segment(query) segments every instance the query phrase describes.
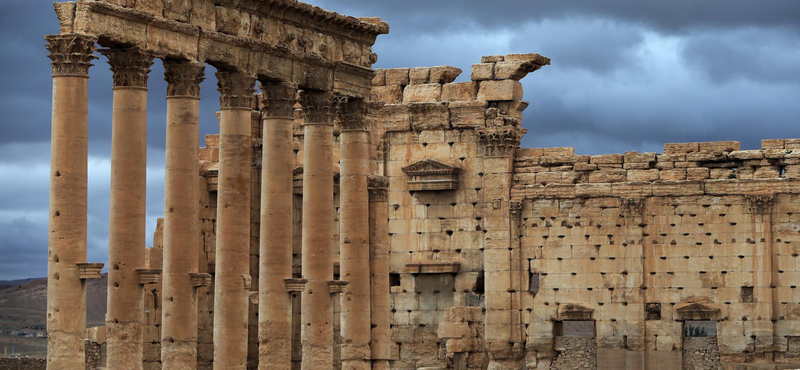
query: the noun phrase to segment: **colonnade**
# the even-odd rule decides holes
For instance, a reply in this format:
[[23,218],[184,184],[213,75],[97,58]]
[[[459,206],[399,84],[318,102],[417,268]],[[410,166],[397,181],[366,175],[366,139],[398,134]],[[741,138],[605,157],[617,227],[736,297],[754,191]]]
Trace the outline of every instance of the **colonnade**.
[[[252,282],[249,274],[251,131],[251,114],[257,76],[244,71],[221,70],[216,74],[220,93],[220,144],[214,314],[214,368],[218,370],[244,370],[247,364],[248,304],[251,284],[259,284],[259,369],[291,369],[292,318],[291,293],[302,291],[302,320],[303,370],[333,369],[333,300],[341,293],[342,304],[343,368],[349,369],[387,368],[390,323],[389,302],[386,181],[370,179],[369,133],[364,120],[364,102],[352,101],[328,91],[303,91],[298,99],[298,87],[287,82],[261,81],[263,114],[263,146],[259,282]],[[147,80],[155,55],[135,48],[102,49],[114,74],[109,252],[108,337],[108,369],[142,370],[144,302],[142,287],[160,274],[163,285],[162,305],[161,356],[163,369],[194,369],[197,365],[197,289],[205,279],[198,271],[199,236],[198,141],[200,85],[204,78],[204,64],[193,61],[163,59],[167,89],[164,249],[163,271],[145,269],[145,245]],[[50,186],[50,227],[48,275],[48,370],[77,369],[85,366],[84,333],[86,322],[85,279],[100,277],[101,264],[86,263],[88,124],[88,77],[98,39],[78,34],[47,35],[53,74],[52,163]],[[292,132],[295,106],[299,101],[305,114],[302,253],[302,280],[292,278],[292,170],[294,163]],[[333,281],[334,228],[333,118],[342,116],[341,153],[341,281]]]

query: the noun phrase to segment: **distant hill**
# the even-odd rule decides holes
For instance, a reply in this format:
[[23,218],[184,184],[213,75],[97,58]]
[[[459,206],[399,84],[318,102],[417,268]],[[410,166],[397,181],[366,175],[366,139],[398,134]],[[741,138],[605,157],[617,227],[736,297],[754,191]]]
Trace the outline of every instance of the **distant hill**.
[[39,278],[28,278],[30,279],[10,280],[0,280],[0,290],[8,289],[9,288],[20,285],[34,280],[41,279]]
[[[6,330],[46,324],[46,312],[47,302],[46,297],[47,279],[34,279],[0,290],[0,329]],[[107,308],[107,277],[105,273],[101,279],[89,280],[87,288],[87,323],[88,327],[104,325],[104,318]]]

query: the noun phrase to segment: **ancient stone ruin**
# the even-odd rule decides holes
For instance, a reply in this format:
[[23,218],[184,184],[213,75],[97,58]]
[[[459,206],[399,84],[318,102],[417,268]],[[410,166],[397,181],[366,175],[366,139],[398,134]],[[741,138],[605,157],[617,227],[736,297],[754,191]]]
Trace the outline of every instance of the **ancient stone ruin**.
[[[454,82],[462,71],[451,66],[371,70],[377,58],[370,47],[389,26],[376,18],[352,18],[289,0],[83,0],[56,4],[62,34],[46,36],[53,68],[53,100],[48,291],[48,370],[107,369],[321,370],[566,369],[780,369],[800,366],[800,223],[800,140],[764,140],[760,150],[741,150],[738,142],[666,144],[663,152],[577,156],[572,148],[521,149],[523,100],[521,79],[551,62],[538,54],[489,55],[473,66],[469,81]],[[86,262],[88,78],[97,44],[114,72],[108,307],[105,327],[85,329],[85,280],[99,278],[103,264]],[[163,62],[168,83],[165,211],[151,248],[145,248],[146,97],[149,68],[157,57]],[[198,148],[199,103],[199,91],[206,63],[218,69],[220,131]]]

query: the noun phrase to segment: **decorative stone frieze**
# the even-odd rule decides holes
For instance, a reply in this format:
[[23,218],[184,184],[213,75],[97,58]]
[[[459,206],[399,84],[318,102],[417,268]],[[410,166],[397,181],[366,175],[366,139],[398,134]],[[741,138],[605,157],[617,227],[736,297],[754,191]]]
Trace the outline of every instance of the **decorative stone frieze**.
[[620,198],[620,208],[625,211],[628,215],[641,217],[644,212],[646,204],[646,198]]
[[480,142],[484,149],[484,157],[509,157],[514,155],[516,150],[519,146],[522,135],[525,133],[525,130],[512,126],[505,126],[503,127],[489,127],[475,130],[479,138]]
[[571,303],[567,303],[559,306],[558,313],[558,318],[562,320],[592,320],[593,316],[594,309],[590,307],[580,304]]
[[403,172],[408,175],[408,180],[409,191],[447,190],[455,190],[457,187],[460,168],[431,159],[425,159],[402,168]]
[[523,200],[519,199],[515,200],[511,200],[509,203],[509,207],[510,213],[512,219],[519,220],[521,216],[521,212],[523,207]]
[[200,83],[205,80],[205,65],[201,63],[192,61],[163,60],[165,72],[165,79],[168,83],[167,90],[167,98],[178,97],[185,97],[200,98]]
[[113,72],[114,88],[125,87],[147,88],[148,75],[154,59],[154,55],[134,48],[126,49],[118,49],[105,49],[98,51],[108,58],[108,62]]
[[63,34],[61,35],[47,35],[45,38],[47,42],[46,47],[50,53],[48,56],[51,60],[51,65],[53,69],[53,77],[62,76],[89,77],[88,69],[93,66],[92,61],[98,57],[93,54],[96,50],[97,37],[75,34]]
[[279,82],[266,82],[261,84],[261,90],[260,101],[261,109],[265,117],[270,118],[287,118],[292,119],[294,116],[295,106],[298,101],[297,96],[298,90],[296,86],[287,83]]
[[220,99],[220,105],[221,109],[251,109],[255,90],[256,75],[240,72],[221,71],[216,73],[218,81],[218,90],[221,94]]
[[716,320],[721,309],[714,304],[701,302],[695,302],[693,303],[679,303],[674,306],[675,311],[677,312],[677,320]]

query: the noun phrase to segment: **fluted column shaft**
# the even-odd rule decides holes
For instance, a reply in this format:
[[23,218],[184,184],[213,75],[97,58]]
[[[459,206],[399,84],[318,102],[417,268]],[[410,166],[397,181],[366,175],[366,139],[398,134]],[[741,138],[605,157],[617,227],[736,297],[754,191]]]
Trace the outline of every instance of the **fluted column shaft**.
[[371,302],[371,318],[372,322],[371,345],[373,364],[373,370],[388,370],[391,351],[390,343],[391,335],[391,301],[389,276],[390,272],[389,255],[390,244],[388,230],[388,178],[381,176],[371,176],[368,178],[369,198],[370,260]]
[[154,56],[136,50],[122,49],[100,50],[106,56],[114,74],[114,87],[113,98],[109,242],[108,311],[106,316],[107,338],[107,359],[114,369],[143,369],[143,320],[144,314],[143,291],[140,285],[137,270],[145,268],[146,228],[146,162],[147,140],[147,79]]
[[367,187],[367,178],[370,169],[369,144],[369,133],[366,128],[362,102],[356,101],[347,104],[347,112],[341,121],[342,127],[340,138],[341,165],[340,180],[340,252],[341,280],[349,282],[346,293],[341,297],[342,370],[369,370],[371,354],[370,347],[371,332],[370,307],[370,256],[369,199]]
[[259,370],[291,370],[292,330],[292,302],[287,288],[286,279],[292,279],[292,225],[293,191],[293,176],[294,156],[292,144],[293,117],[297,91],[296,87],[283,83],[266,83],[261,85],[262,95],[262,104],[264,106],[260,230],[259,313],[258,331],[259,345]]
[[217,72],[217,77],[221,94],[220,129],[220,148],[216,254],[214,316],[214,370],[245,370],[247,361],[248,320],[249,298],[251,280],[249,271],[250,219],[251,115],[255,76],[239,72]]
[[164,60],[165,79],[168,83],[167,94],[166,149],[164,227],[162,323],[161,338],[161,360],[163,369],[195,369],[197,361],[197,291],[190,274],[198,272],[199,240],[199,193],[198,184],[199,164],[198,153],[200,85],[204,78],[204,65],[197,62]]
[[333,302],[328,290],[328,281],[333,279],[333,237],[334,233],[333,174],[333,126],[332,122],[333,98],[330,93],[306,93],[302,103],[305,114],[304,145],[302,250],[302,274],[308,281],[302,296],[301,319],[302,323],[301,336],[303,355],[301,369],[306,370],[329,370],[333,368]]
[[84,284],[80,277],[80,270],[76,264],[86,262],[87,239],[88,83],[88,71],[94,56],[96,39],[87,36],[66,34],[46,36],[47,46],[53,69],[52,123],[49,210],[47,301],[47,325],[48,335],[47,370],[68,370],[83,369],[85,365],[86,296]]

